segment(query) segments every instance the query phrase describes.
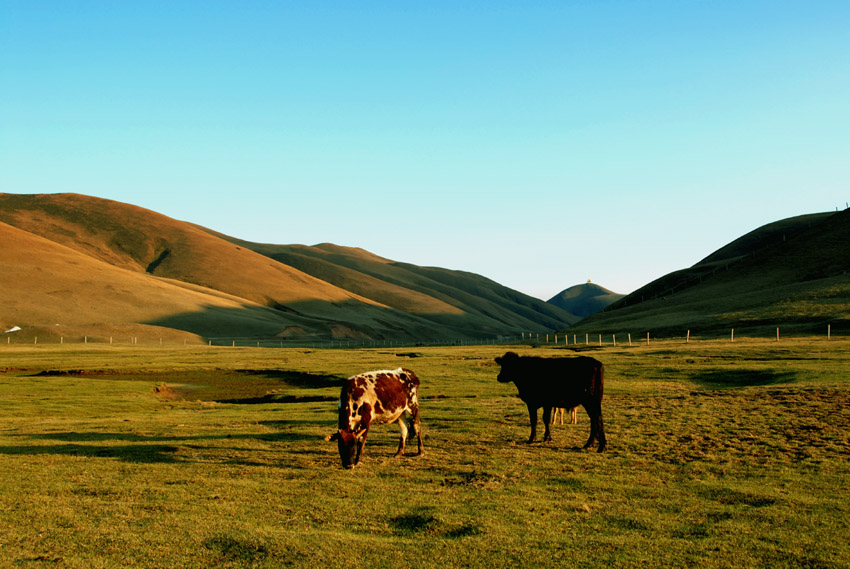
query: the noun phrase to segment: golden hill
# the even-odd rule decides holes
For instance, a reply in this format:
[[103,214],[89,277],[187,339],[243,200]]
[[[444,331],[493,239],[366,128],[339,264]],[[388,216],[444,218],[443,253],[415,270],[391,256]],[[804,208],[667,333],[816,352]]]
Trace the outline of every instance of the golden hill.
[[77,194],[18,195],[0,193],[0,217],[3,233],[15,247],[4,249],[0,262],[11,283],[0,292],[3,303],[0,324],[42,327],[58,323],[79,328],[142,325],[184,331],[198,336],[336,338],[427,340],[493,336],[525,330],[557,329],[576,320],[572,315],[473,274],[396,263],[359,249],[326,244],[313,247],[251,244],[135,206]]

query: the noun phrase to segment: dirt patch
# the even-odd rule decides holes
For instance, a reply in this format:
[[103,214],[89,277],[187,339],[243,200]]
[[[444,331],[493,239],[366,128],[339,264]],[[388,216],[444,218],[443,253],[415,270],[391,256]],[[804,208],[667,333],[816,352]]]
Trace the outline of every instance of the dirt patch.
[[176,400],[180,398],[180,394],[178,393],[167,384],[163,382],[158,384],[153,387],[153,391],[159,398],[163,400],[170,401]]

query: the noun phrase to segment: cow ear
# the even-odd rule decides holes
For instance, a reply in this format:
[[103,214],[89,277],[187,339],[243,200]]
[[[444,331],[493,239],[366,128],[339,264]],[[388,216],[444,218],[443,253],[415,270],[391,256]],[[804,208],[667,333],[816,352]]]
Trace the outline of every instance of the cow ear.
[[501,365],[502,361],[502,359],[501,357],[497,357],[496,356],[495,361],[498,365]]

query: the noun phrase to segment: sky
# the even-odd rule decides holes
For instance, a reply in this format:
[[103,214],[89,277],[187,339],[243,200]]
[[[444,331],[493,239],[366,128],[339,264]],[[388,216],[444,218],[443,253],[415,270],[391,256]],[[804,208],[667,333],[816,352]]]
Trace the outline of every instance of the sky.
[[0,192],[28,194],[74,192],[125,202],[254,242],[311,245],[326,242],[361,248],[396,261],[474,272],[542,300],[587,280],[626,294],[672,271],[691,266],[734,239],[762,225],[796,215],[846,208],[850,193],[850,1],[647,1],[637,0],[388,2],[235,0],[171,1],[0,0]]

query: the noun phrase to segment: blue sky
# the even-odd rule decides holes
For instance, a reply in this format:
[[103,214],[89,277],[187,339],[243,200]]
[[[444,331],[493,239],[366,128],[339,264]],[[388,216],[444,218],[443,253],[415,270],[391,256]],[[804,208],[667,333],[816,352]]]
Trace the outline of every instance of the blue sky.
[[0,191],[15,193],[77,192],[130,203],[248,240],[277,243],[332,243],[360,247],[393,260],[471,271],[542,299],[588,279],[625,294],[669,272],[693,264],[735,238],[763,224],[794,215],[844,208],[850,197],[850,1],[744,1],[381,2],[189,1],[152,2],[0,0]]

